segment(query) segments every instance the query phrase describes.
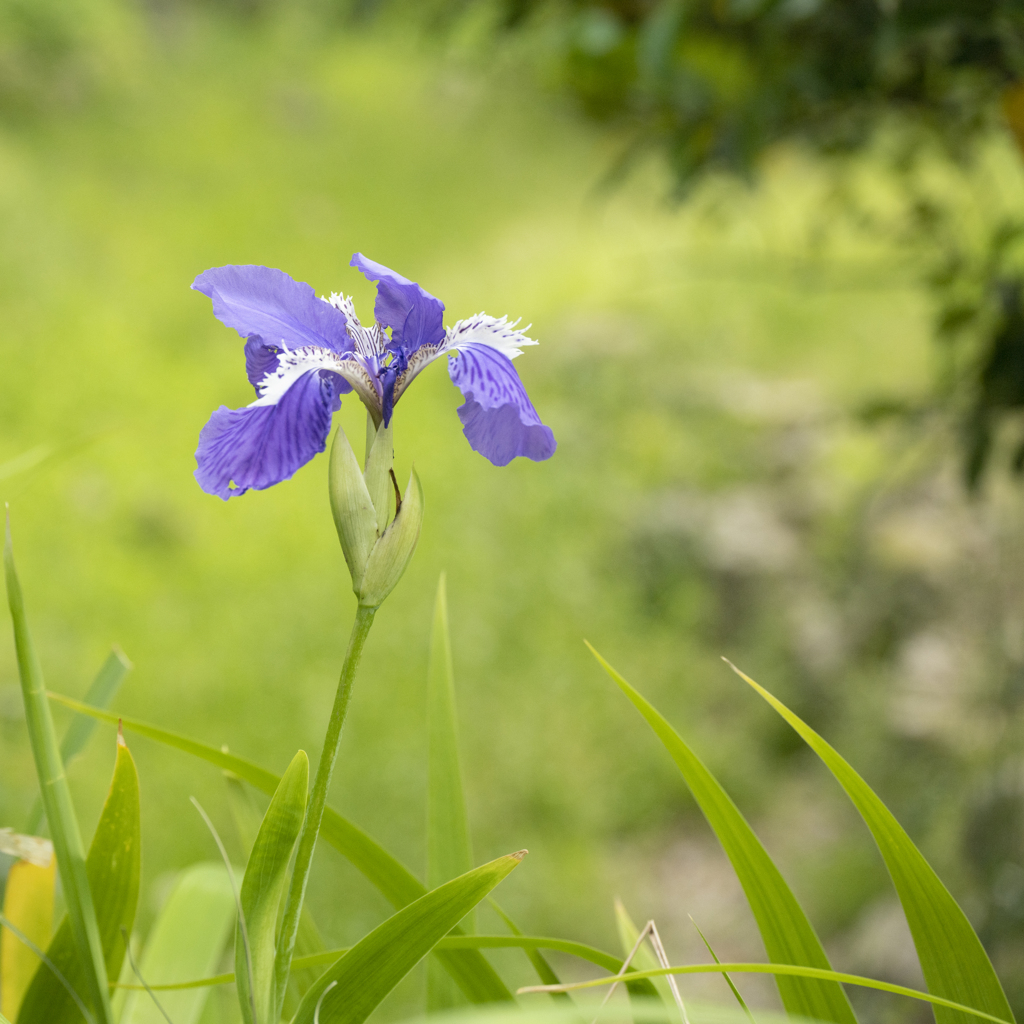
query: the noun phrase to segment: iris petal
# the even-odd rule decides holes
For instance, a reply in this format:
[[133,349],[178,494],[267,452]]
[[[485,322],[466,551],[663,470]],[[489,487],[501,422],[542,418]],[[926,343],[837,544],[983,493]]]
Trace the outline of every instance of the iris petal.
[[214,412],[200,435],[195,476],[203,490],[226,500],[249,489],[265,489],[290,477],[303,465],[325,449],[333,412],[341,405],[337,396],[339,377],[331,372],[311,371],[299,377],[275,404],[253,405],[235,411],[222,406]]
[[209,270],[199,275],[191,287],[212,298],[214,315],[246,339],[258,334],[268,346],[283,343],[290,348],[316,344],[338,352],[351,351],[354,345],[346,332],[346,318],[340,310],[318,298],[310,285],[296,281],[280,270],[254,265],[230,265]]
[[556,444],[552,431],[542,423],[527,394],[510,359],[495,348],[480,343],[463,346],[449,362],[449,374],[467,401],[457,410],[467,438],[472,448],[482,454],[496,466],[505,466],[516,456],[524,456],[536,461],[544,460],[554,455]]
[[378,322],[392,330],[390,348],[402,352],[408,358],[424,345],[438,345],[444,337],[443,317],[444,305],[435,297],[413,282],[356,252],[349,264],[360,270],[368,280],[378,282],[375,316]]

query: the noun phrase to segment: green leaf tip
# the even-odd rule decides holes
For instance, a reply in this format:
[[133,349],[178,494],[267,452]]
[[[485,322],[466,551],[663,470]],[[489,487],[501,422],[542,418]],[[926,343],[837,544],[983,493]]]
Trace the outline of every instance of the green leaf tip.
[[[676,764],[688,788],[730,860],[758,926],[766,951],[773,964],[790,964],[826,972],[832,970],[828,958],[808,918],[763,845],[724,788],[669,722],[588,643],[593,655],[649,725]],[[831,980],[809,980],[810,976],[787,976],[781,971],[776,981],[784,1007],[788,1013],[838,1024],[858,1024],[843,987]]]
[[111,656],[118,660],[126,672],[134,669],[134,664],[128,657],[120,646],[116,643],[111,645]]
[[965,914],[897,820],[857,772],[833,747],[779,700],[726,659],[722,659],[789,724],[830,770],[866,823],[885,862],[903,908],[929,991],[943,1000],[935,1003],[936,1024],[968,1024],[962,1008],[967,1005],[975,1015],[988,1015],[993,1019],[1013,1020],[1013,1014],[998,977],[981,942]]

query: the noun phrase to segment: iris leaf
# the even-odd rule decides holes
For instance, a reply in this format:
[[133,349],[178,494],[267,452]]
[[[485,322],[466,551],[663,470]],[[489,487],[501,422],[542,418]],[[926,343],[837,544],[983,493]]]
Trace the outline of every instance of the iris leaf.
[[63,889],[70,929],[80,961],[84,966],[81,994],[102,1024],[112,1024],[103,951],[93,898],[89,888],[84,848],[60,754],[43,680],[42,670],[29,631],[21,587],[15,568],[8,514],[4,551],[4,570],[7,593],[13,623],[18,666],[26,715],[26,721],[41,791]]
[[[426,893],[426,888],[408,869],[363,831],[328,806],[324,813],[320,837],[345,857],[397,909],[406,906]],[[125,729],[187,753],[238,776],[265,793],[272,794],[280,781],[279,777],[248,760],[137,720],[124,718],[58,694],[50,693],[48,698],[71,709],[114,725],[121,721]],[[491,966],[476,949],[462,948],[439,953],[440,959],[470,1001],[476,1003],[514,1000],[512,995]]]
[[[935,994],[1009,1021],[1014,1019],[1001,984],[982,945],[962,910],[896,819],[854,769],[828,743],[769,692],[737,669],[737,673],[784,718],[830,769],[864,819],[884,859],[904,909],[928,988]],[[936,1004],[935,1015],[939,1024],[967,1024],[965,1014]]]
[[[252,790],[235,773],[225,772],[230,804],[243,849],[251,852],[263,820],[263,815],[256,803]],[[300,916],[299,928],[295,948],[296,958],[325,952],[326,948],[318,929],[309,911],[308,905],[304,903]],[[307,969],[303,971],[293,969],[290,975],[289,986],[284,1007],[284,1018],[290,1020],[303,994],[316,979],[318,972]],[[233,979],[234,974],[227,976]]]
[[294,1024],[350,1024],[361,1024],[407,973],[482,899],[519,864],[524,855],[523,851],[494,860],[432,890],[382,923],[334,963],[305,995],[295,1017]]
[[[454,687],[445,579],[442,572],[438,585],[433,622],[427,686],[428,763],[427,806],[427,886],[434,888],[470,870],[473,865],[458,748]],[[427,1010],[433,1012],[460,1005],[459,994],[451,979],[432,956],[428,962],[427,987]],[[472,910],[463,923],[463,927],[471,933],[474,929]]]
[[[116,646],[108,656],[84,697],[84,702],[95,707],[107,708],[117,694],[124,679],[132,667],[130,662]],[[86,747],[95,729],[96,721],[84,715],[76,715],[72,720],[60,744],[60,755],[65,769]],[[29,834],[37,832],[43,819],[42,800],[37,796],[27,819],[25,830]]]
[[[140,802],[138,778],[133,758],[119,735],[113,778],[90,847],[86,865],[89,888],[95,901],[98,931],[104,960],[104,991],[108,982],[118,979],[125,953],[122,929],[130,933],[137,908],[141,868]],[[18,1015],[19,1024],[79,1024],[84,1018],[66,988],[50,969],[41,964],[27,990]],[[87,970],[81,961],[68,914],[63,920],[46,951],[47,957],[75,991],[81,995],[87,990]]]
[[243,940],[240,920],[236,928],[235,943],[235,966],[240,1007],[245,1024],[265,1024],[275,1019],[277,1003],[274,976],[277,925],[279,905],[288,885],[288,864],[303,821],[307,798],[309,768],[307,755],[301,749],[295,756],[277,788],[265,815],[250,854],[240,890],[241,905],[247,927],[249,950]]
[[[774,963],[791,964],[829,971],[830,964],[813,928],[784,879],[736,806],[717,780],[657,710],[647,701],[591,647],[592,653],[649,724],[668,751],[730,860],[744,891],[759,928],[769,959]],[[776,979],[783,1005],[789,1013],[839,1024],[855,1024],[856,1019],[846,994],[839,984],[825,980],[812,980],[808,977],[783,974]]]

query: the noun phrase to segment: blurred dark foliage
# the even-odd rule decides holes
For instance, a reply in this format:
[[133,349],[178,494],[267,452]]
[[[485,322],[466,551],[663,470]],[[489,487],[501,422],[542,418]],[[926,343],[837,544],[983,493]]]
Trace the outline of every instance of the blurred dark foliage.
[[[504,0],[498,21],[509,32],[536,22],[555,23],[557,77],[589,117],[624,127],[629,141],[614,172],[622,174],[639,155],[655,150],[667,161],[681,197],[707,172],[726,172],[752,181],[765,151],[778,143],[797,143],[825,156],[859,153],[870,147],[882,129],[901,138],[892,170],[910,177],[922,147],[959,163],[969,163],[978,144],[1006,126],[1024,144],[1024,2],[1020,0],[659,0]],[[961,422],[963,479],[972,491],[980,486],[1000,428],[1024,409],[1024,315],[1021,310],[1022,277],[1007,273],[1004,256],[1020,234],[1020,224],[1000,223],[979,266],[962,256],[955,242],[935,229],[946,211],[924,205],[918,211],[916,241],[935,244],[937,270],[929,277],[939,308],[937,333],[966,365],[940,391],[941,404]],[[1019,475],[1024,467],[1023,429],[1008,464]]]
[[782,140],[803,140],[826,152],[855,150],[868,143],[882,118],[902,117],[915,129],[925,128],[939,136],[952,153],[963,153],[977,133],[991,126],[1003,93],[1024,76],[1024,5],[1018,0],[619,0],[567,4],[535,0],[512,0],[505,6],[505,23],[513,26],[550,7],[565,18],[562,59],[564,81],[593,117],[627,119],[640,145],[654,144],[663,150],[681,187],[703,172],[717,168],[749,176],[766,148]]

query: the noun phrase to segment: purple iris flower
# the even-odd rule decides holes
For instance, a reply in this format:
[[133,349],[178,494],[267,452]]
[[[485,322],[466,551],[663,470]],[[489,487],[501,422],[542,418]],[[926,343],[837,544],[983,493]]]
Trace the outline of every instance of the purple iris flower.
[[245,338],[246,371],[258,398],[244,409],[217,408],[200,434],[195,475],[203,490],[226,499],[252,488],[264,489],[286,479],[325,447],[333,414],[340,406],[340,396],[355,390],[377,425],[390,423],[394,406],[415,376],[432,361],[447,355],[450,376],[466,400],[457,410],[470,446],[500,467],[521,455],[537,461],[549,458],[557,447],[551,430],[541,422],[511,362],[524,346],[536,344],[512,323],[483,314],[443,327],[443,304],[418,285],[357,253],[350,263],[377,285],[374,324],[365,328],[356,317],[351,298],[333,292],[329,299],[318,298],[311,287],[278,270],[253,265],[219,267],[198,275],[191,287],[212,298],[214,315]]

